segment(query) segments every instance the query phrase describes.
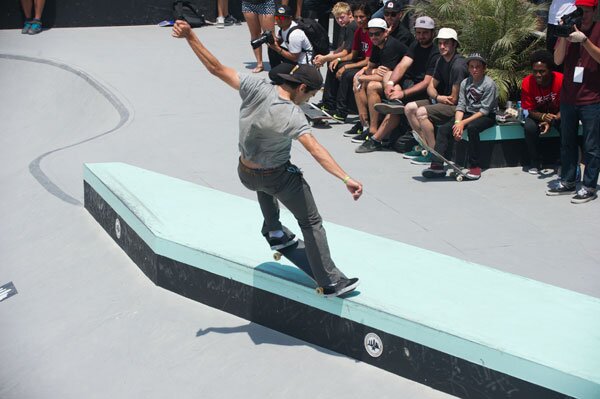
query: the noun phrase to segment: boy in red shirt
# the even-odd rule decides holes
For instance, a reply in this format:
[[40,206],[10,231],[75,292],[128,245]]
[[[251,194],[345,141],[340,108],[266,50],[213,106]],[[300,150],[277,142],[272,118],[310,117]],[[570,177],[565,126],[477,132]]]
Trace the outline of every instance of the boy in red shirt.
[[530,59],[533,73],[523,78],[521,100],[523,110],[528,113],[524,125],[525,139],[529,157],[529,173],[538,175],[541,165],[539,155],[539,136],[548,132],[552,126],[560,130],[560,93],[564,74],[552,70],[554,65],[553,55],[545,50],[533,52]]

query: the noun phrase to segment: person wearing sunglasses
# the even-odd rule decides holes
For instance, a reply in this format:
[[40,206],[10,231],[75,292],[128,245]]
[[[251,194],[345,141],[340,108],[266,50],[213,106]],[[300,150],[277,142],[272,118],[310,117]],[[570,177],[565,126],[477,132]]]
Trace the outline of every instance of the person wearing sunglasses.
[[390,0],[385,2],[383,9],[384,18],[389,28],[389,36],[393,37],[408,47],[415,41],[415,38],[408,28],[401,23],[404,16],[404,12],[401,3],[396,0]]
[[311,64],[313,55],[313,48],[308,38],[302,29],[297,28],[298,24],[293,19],[294,15],[292,10],[289,6],[281,5],[275,10],[275,21],[279,28],[279,32],[274,42],[268,44],[269,48],[276,53],[271,56],[271,67],[275,67],[282,62],[296,64]]

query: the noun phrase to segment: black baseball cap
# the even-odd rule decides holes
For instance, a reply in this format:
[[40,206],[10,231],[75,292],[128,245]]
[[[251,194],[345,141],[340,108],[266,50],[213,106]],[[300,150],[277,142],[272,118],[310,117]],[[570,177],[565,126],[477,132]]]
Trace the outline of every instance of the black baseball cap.
[[323,84],[323,79],[321,74],[318,69],[310,65],[303,64],[295,66],[289,73],[279,73],[278,76],[288,82],[303,83],[311,89],[315,90],[321,88]]
[[294,15],[293,11],[292,10],[289,6],[285,5],[280,5],[282,6],[277,7],[274,15],[276,16],[293,17]]
[[401,12],[403,7],[401,3],[397,1],[393,0],[390,0],[385,2],[384,7],[384,13],[385,11],[396,12]]

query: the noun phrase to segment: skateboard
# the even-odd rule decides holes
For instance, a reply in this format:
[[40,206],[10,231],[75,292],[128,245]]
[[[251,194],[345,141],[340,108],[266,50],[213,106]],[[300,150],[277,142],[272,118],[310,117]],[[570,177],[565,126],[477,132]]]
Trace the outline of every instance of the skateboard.
[[[280,249],[273,254],[273,258],[277,261],[281,260],[282,256],[286,258],[309,276],[316,283],[314,276],[307,257],[304,241],[299,238],[296,243],[290,246]],[[316,290],[317,294],[322,295],[323,291],[322,287],[317,287]]]
[[308,103],[303,103],[300,107],[311,124],[316,127],[320,126],[323,127],[329,126],[330,123],[339,123],[333,116],[326,112],[320,109],[316,105],[306,102]]
[[[469,178],[466,172],[455,164],[444,157],[432,148],[428,146],[418,133],[413,130],[412,132],[413,136],[417,141],[422,148],[422,155],[427,156],[429,152],[441,160],[451,168],[450,176],[456,179],[456,181],[460,182],[466,179],[469,180],[474,180]],[[426,178],[428,176],[422,175]]]

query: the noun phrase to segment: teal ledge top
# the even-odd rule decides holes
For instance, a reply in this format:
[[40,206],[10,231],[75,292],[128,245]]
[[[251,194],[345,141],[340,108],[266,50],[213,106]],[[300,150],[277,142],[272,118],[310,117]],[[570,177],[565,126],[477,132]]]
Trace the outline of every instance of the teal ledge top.
[[[297,301],[328,312],[577,398],[600,399],[600,299],[588,296],[494,269],[334,224],[325,222],[333,258],[346,275],[360,278],[359,294],[346,299],[321,297],[315,294],[313,281],[283,258],[281,264],[273,261],[273,255],[260,233],[262,218],[257,202],[121,163],[85,164],[84,179],[151,248],[158,254],[208,271]],[[299,229],[292,214],[282,209],[282,222],[295,231]]]

